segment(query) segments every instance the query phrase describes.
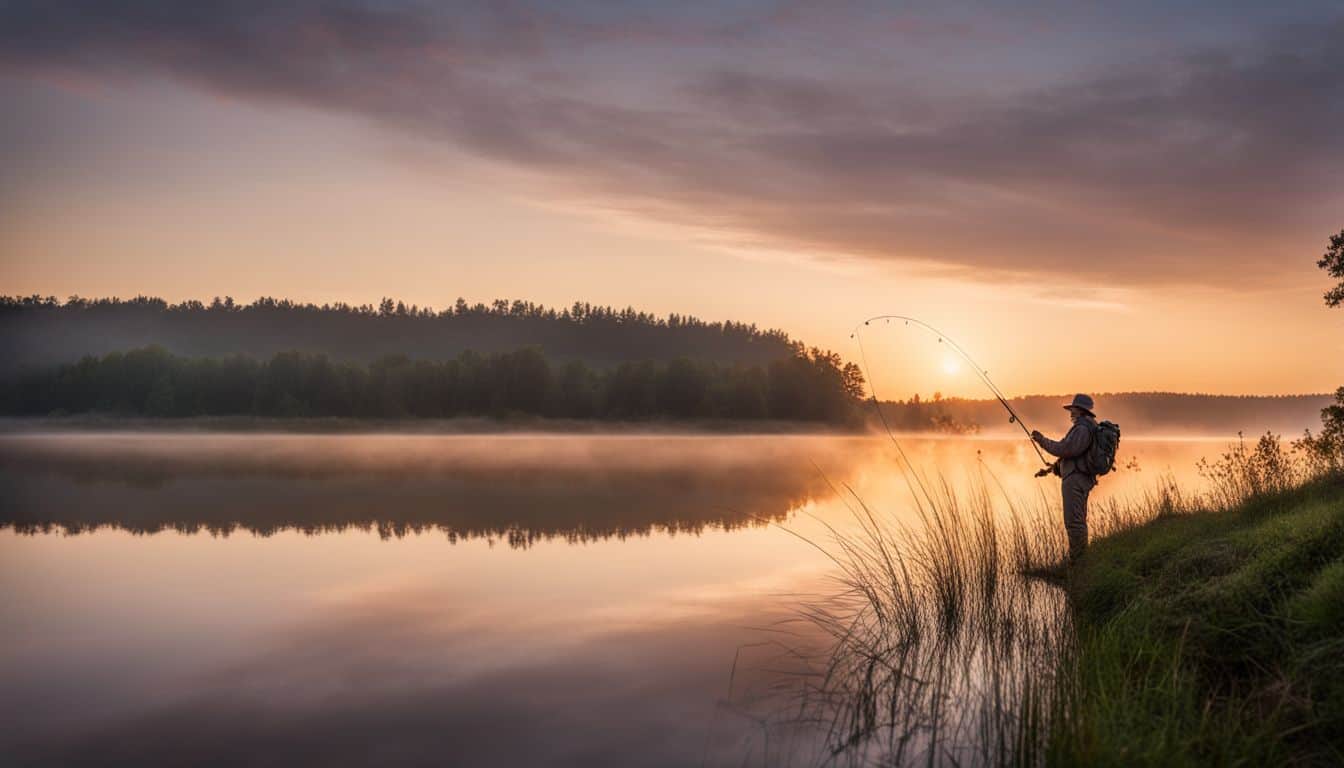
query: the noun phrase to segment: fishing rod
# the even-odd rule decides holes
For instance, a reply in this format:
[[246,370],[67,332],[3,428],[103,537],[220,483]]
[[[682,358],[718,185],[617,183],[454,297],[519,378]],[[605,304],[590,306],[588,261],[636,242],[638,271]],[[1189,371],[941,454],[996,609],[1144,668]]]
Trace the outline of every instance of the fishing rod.
[[[959,345],[944,333],[930,325],[916,318],[899,315],[880,315],[868,319],[856,326],[851,336],[858,341],[864,369],[868,368],[861,337],[862,328],[878,320],[901,320],[907,327],[912,323],[934,334],[940,343],[945,343],[959,355],[971,368],[992,393],[1009,415],[1009,422],[1017,424],[1022,430],[1043,464],[1048,467],[1052,463],[1046,459],[1039,446],[1031,437],[1031,432],[1000,390],[989,377],[987,371],[983,368]],[[891,431],[882,412],[873,381],[867,370],[863,372],[868,380],[874,403],[885,428],[890,436]]]

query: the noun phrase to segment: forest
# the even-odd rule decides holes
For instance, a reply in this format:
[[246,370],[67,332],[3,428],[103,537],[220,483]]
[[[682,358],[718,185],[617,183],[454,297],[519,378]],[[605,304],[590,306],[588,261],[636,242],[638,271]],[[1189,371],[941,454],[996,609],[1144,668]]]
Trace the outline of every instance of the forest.
[[175,417],[210,416],[400,418],[533,415],[542,417],[639,421],[657,419],[770,419],[857,424],[864,382],[858,366],[816,348],[759,365],[725,364],[679,358],[666,362],[644,360],[596,370],[580,360],[555,363],[535,347],[490,354],[466,351],[449,360],[414,359],[402,354],[382,356],[369,363],[336,360],[323,353],[288,351],[260,360],[249,356],[195,357],[176,355],[157,345],[98,356],[87,355],[77,362],[8,377],[0,388],[0,408],[7,416],[44,416],[95,413],[122,416]]
[[[140,416],[202,416],[225,415],[384,418],[527,415],[564,418],[625,420],[715,418],[878,423],[870,403],[862,404],[863,375],[835,354],[807,348],[783,332],[735,322],[707,322],[688,315],[666,315],[580,303],[559,310],[524,301],[458,302],[441,311],[387,299],[376,305],[310,304],[266,297],[243,305],[228,297],[172,304],[158,298],[98,298],[0,297],[0,412],[12,416],[91,413]],[[1232,434],[1239,430],[1297,432],[1315,422],[1329,395],[1239,396],[1174,393],[1098,393],[1099,416],[1119,422],[1129,432]],[[965,433],[1013,429],[997,401],[935,395],[883,402],[883,415],[895,431]],[[1013,397],[1012,404],[1028,423],[1048,431],[1068,426],[1059,405],[1064,395]]]
[[803,353],[805,347],[780,330],[762,330],[753,324],[705,321],[685,314],[661,315],[578,302],[561,310],[519,300],[469,304],[460,297],[449,309],[437,310],[384,298],[378,305],[312,304],[264,297],[243,305],[228,297],[171,304],[160,298],[102,299],[0,296],[0,373],[34,369],[156,344],[177,355],[213,357],[236,354],[262,359],[293,350],[327,354],[333,359],[368,363],[393,354],[420,360],[450,360],[465,352],[500,353],[536,345],[555,362],[581,360],[596,368],[646,360],[666,363],[679,358],[725,364],[763,365]]

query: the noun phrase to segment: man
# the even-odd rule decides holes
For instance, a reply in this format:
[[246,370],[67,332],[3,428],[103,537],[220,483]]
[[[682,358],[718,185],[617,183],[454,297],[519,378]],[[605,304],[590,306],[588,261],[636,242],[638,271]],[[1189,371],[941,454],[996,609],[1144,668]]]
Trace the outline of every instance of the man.
[[1088,536],[1087,523],[1087,508],[1088,496],[1097,483],[1096,477],[1086,459],[1086,455],[1095,437],[1098,427],[1093,411],[1094,403],[1092,398],[1085,394],[1076,394],[1071,403],[1063,407],[1070,412],[1072,426],[1062,440],[1056,441],[1047,438],[1038,431],[1033,431],[1030,437],[1048,453],[1058,458],[1050,470],[1061,477],[1064,523],[1068,538],[1070,562],[1076,561],[1086,549]]

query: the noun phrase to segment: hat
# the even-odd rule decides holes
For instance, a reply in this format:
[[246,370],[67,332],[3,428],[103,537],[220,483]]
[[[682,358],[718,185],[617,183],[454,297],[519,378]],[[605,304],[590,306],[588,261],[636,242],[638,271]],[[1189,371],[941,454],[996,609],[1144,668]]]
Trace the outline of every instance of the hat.
[[1085,394],[1075,394],[1072,402],[1063,406],[1065,409],[1076,408],[1084,411],[1090,415],[1096,417],[1093,411],[1094,403],[1093,398]]

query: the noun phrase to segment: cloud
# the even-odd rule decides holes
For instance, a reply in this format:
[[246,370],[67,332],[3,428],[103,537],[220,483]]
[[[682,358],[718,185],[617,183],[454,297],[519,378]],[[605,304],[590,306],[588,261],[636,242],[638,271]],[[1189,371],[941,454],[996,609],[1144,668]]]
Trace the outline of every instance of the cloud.
[[[872,11],[849,5],[823,17],[793,6],[668,14],[655,8],[497,3],[430,6],[416,3],[302,2],[278,7],[255,1],[200,4],[51,0],[0,5],[0,70],[124,78],[168,76],[243,98],[276,100],[356,115],[559,183],[568,195],[696,229],[727,242],[757,242],[765,250],[892,261],[915,269],[995,280],[1104,280],[1120,284],[1231,283],[1252,275],[1272,276],[1322,210],[1344,198],[1329,171],[1344,161],[1344,48],[1344,20],[1321,13],[1318,22],[1211,44],[1183,44],[1148,60],[1078,61],[1078,73],[1064,77],[1012,41],[978,54],[994,16],[974,26],[910,16],[875,25]],[[1001,91],[950,65],[978,55],[1014,85]]]

